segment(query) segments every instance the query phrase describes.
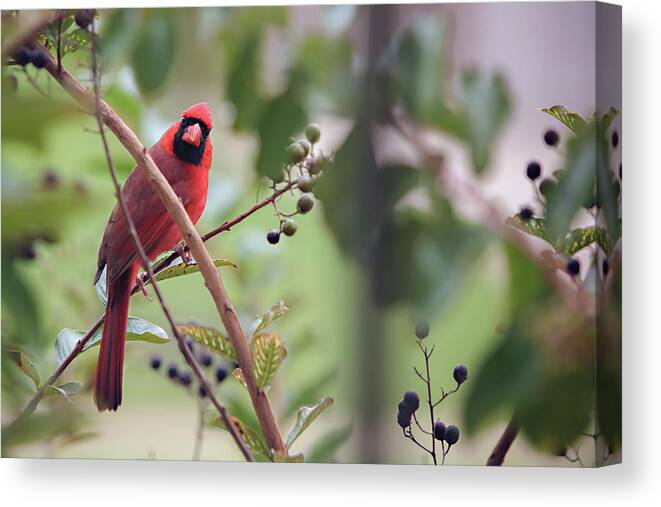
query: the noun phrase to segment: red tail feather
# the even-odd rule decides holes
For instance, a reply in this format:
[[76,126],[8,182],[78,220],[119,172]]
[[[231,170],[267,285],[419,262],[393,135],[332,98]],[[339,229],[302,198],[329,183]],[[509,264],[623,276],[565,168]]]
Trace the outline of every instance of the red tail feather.
[[117,410],[122,400],[122,383],[125,341],[127,326],[129,301],[138,268],[137,264],[130,267],[118,278],[107,286],[108,298],[105,321],[97,366],[94,398],[98,411],[111,410]]

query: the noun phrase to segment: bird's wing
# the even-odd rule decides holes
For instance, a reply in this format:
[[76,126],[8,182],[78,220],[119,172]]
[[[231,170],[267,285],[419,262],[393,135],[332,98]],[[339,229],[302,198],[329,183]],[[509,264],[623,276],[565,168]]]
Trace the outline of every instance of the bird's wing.
[[[129,176],[122,190],[122,194],[139,236],[145,250],[148,254],[154,250],[158,242],[172,227],[176,227],[173,220],[166,210],[159,197],[147,180],[143,173],[136,166]],[[118,203],[114,208],[105,229],[103,239],[99,249],[98,268],[95,283],[103,270],[106,265],[110,283],[126,270],[128,266],[134,262],[138,255],[124,215]],[[184,180],[170,181],[175,178],[168,178],[173,189],[180,198],[185,207],[189,201],[188,186]],[[151,150],[156,162],[160,167],[160,153],[155,153]]]

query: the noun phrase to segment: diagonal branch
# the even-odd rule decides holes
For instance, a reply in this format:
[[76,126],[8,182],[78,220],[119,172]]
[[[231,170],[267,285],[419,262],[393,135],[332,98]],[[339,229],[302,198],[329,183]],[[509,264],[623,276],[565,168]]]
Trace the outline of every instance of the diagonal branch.
[[511,420],[498,441],[487,461],[486,466],[501,466],[507,453],[509,450],[518,433],[519,429],[518,425],[512,420]]
[[133,220],[121,192],[121,187],[109,149],[101,114],[100,86],[96,54],[96,40],[94,37],[91,52],[95,105],[95,115],[103,147],[105,157],[115,190],[117,199],[128,225],[129,231],[157,298],[171,327],[180,349],[199,381],[206,391],[211,401],[220,414],[229,432],[247,461],[255,461],[231,420],[225,407],[221,404],[208,380],[204,374],[197,360],[185,342],[157,283],[147,255],[141,242]]
[[[141,170],[145,171],[147,178],[180,230],[183,238],[199,265],[200,272],[213,299],[230,341],[237,355],[237,359],[243,373],[251,400],[269,449],[285,454],[287,452],[278,429],[276,421],[265,392],[259,389],[253,370],[253,359],[246,336],[218,272],[199,235],[184,208],[165,177],[160,171],[137,136],[105,101],[99,100],[100,114],[104,124],[111,130],[134,159]],[[94,112],[95,102],[94,95],[73,76],[63,68],[59,71],[56,62],[51,56],[46,69],[68,94],[86,110]]]

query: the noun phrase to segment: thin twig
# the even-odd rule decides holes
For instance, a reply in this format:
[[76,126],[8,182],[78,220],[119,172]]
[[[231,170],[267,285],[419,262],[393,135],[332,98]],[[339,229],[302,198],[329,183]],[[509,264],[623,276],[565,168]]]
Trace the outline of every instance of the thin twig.
[[202,400],[198,401],[197,420],[196,434],[195,438],[195,442],[192,459],[194,461],[199,461],[201,456],[203,440],[204,432],[205,403]]
[[436,448],[436,440],[433,433],[434,423],[434,406],[432,402],[431,387],[431,380],[429,364],[429,359],[434,350],[433,346],[430,352],[428,352],[426,347],[423,348],[419,340],[418,344],[423,353],[425,358],[427,393],[427,399],[429,410],[431,429],[432,427],[431,440],[431,454],[434,464],[437,465]]
[[[134,159],[140,169],[145,171],[147,179],[159,196],[167,211],[172,217],[200,268],[200,272],[211,295],[237,357],[261,429],[269,449],[286,455],[287,451],[279,432],[276,420],[265,392],[259,388],[253,369],[253,357],[244,331],[219,274],[200,236],[178,197],[145,148],[136,135],[106,102],[99,99],[102,120],[110,129]],[[58,72],[57,64],[51,57],[46,69],[64,89],[84,108],[93,109],[95,101],[93,95],[75,78],[63,68]]]
[[161,292],[149,263],[149,259],[145,251],[121,191],[121,187],[110,152],[104,129],[101,108],[100,87],[96,56],[96,46],[94,37],[91,50],[93,80],[96,105],[96,118],[107,164],[114,186],[117,199],[128,226],[129,231],[144,268],[147,273],[159,303],[171,327],[173,333],[183,354],[199,381],[206,390],[212,402],[220,414],[229,432],[247,461],[253,461],[252,456],[245,443],[236,430],[225,408],[216,397],[208,380],[202,371],[196,359],[187,345]]
[[459,389],[461,384],[457,384],[455,388],[451,390],[446,392],[445,390],[441,389],[441,398],[432,405],[435,407],[438,405],[443,401],[449,396],[452,394],[456,393]]

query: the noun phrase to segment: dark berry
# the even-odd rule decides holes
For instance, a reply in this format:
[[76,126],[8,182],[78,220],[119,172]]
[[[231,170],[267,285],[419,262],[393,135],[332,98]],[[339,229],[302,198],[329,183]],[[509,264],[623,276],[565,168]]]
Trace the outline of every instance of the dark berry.
[[192,376],[190,372],[180,372],[178,375],[179,382],[184,386],[187,387],[191,385],[192,381]]
[[412,413],[407,403],[403,400],[399,402],[398,407],[398,412],[402,414],[407,414],[410,416]]
[[228,373],[225,367],[220,366],[216,368],[215,375],[216,381],[219,383],[223,382],[226,378]]
[[189,337],[187,337],[185,343],[187,348],[192,352],[196,351],[195,350],[195,343],[193,339]]
[[544,197],[549,197],[550,193],[556,188],[557,184],[554,180],[553,180],[549,178],[543,180],[540,184],[539,189],[541,193]]
[[416,324],[415,329],[415,333],[417,338],[419,339],[423,339],[427,337],[430,331],[430,325],[425,321],[421,321]]
[[559,136],[558,132],[552,129],[548,129],[544,134],[544,142],[549,146],[555,146],[558,144],[559,140]]
[[614,148],[618,146],[619,142],[619,135],[617,131],[613,131],[611,137],[611,141],[612,145]]
[[446,430],[446,425],[438,419],[434,424],[433,430],[434,436],[435,439],[441,441],[445,438]]
[[14,52],[13,57],[14,61],[19,65],[24,66],[30,63],[31,58],[31,54],[29,48],[24,47],[20,47]]
[[622,179],[622,163],[620,163],[619,166],[619,175],[621,181]]
[[305,193],[301,195],[297,203],[297,207],[298,211],[302,214],[306,214],[313,208],[315,203],[313,195],[309,193]]
[[297,181],[298,188],[303,192],[310,192],[314,187],[316,183],[316,178],[312,177],[308,175],[304,175],[299,177]]
[[397,421],[400,426],[400,427],[405,428],[411,425],[411,414],[409,413],[405,413],[399,412],[397,416]]
[[42,68],[46,67],[50,59],[48,52],[44,48],[38,47],[30,50],[30,60],[36,68]]
[[177,366],[173,363],[172,363],[168,366],[167,373],[168,377],[172,379],[174,379],[178,377],[178,371]]
[[306,127],[305,131],[305,135],[307,139],[310,143],[314,144],[319,141],[321,134],[320,127],[315,123],[311,123]]
[[157,355],[153,355],[151,358],[150,365],[152,369],[157,370],[161,367],[162,362],[161,357]]
[[464,364],[459,364],[454,367],[453,373],[453,377],[457,384],[461,384],[467,380],[468,376],[468,369]]
[[520,209],[519,215],[522,220],[527,222],[528,221],[533,218],[534,214],[532,210],[528,207],[524,207]]
[[526,174],[529,179],[533,181],[540,177],[541,173],[541,166],[539,162],[535,161],[531,161],[527,166],[526,170]]
[[267,241],[271,244],[276,244],[278,243],[280,239],[280,234],[278,230],[273,229],[268,231],[267,236]]
[[571,275],[571,276],[575,276],[579,274],[580,272],[580,263],[577,259],[571,258],[570,258],[567,263],[566,268],[567,273]]
[[300,162],[307,156],[307,152],[304,145],[299,142],[295,142],[287,147],[287,159],[290,164],[294,164]]
[[448,425],[445,431],[444,439],[448,445],[452,445],[456,444],[459,439],[460,433],[458,426],[452,425]]
[[295,234],[297,230],[297,226],[296,222],[292,219],[288,219],[283,222],[282,227],[282,231],[285,235],[290,237],[294,235]]
[[411,413],[416,412],[419,407],[419,398],[418,394],[414,391],[407,391],[404,395],[403,400],[408,407]]
[[199,385],[198,389],[198,393],[201,398],[203,398],[207,396],[207,391],[204,385]]
[[44,175],[42,179],[42,183],[44,188],[51,189],[56,188],[59,184],[59,178],[56,172],[49,170]]
[[609,263],[607,259],[604,259],[602,263],[602,270],[603,276],[606,276],[608,273],[610,268]]
[[34,260],[37,256],[37,252],[34,245],[34,241],[31,239],[27,239],[23,244],[19,246],[17,254],[19,258],[26,260]]
[[200,363],[204,366],[207,367],[211,366],[211,365],[213,361],[213,357],[212,355],[209,351],[205,350],[201,353],[200,359]]
[[74,18],[77,25],[81,28],[87,28],[92,22],[96,13],[94,9],[81,9],[76,12]]

